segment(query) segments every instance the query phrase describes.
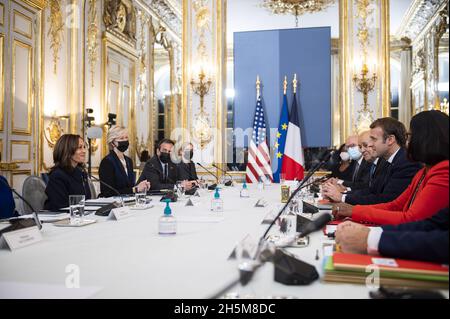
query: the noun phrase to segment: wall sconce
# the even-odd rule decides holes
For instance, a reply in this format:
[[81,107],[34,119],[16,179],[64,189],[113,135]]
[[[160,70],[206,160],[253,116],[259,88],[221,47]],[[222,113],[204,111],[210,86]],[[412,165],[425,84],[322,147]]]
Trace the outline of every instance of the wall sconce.
[[58,116],[57,117],[56,112],[55,110],[48,125],[45,129],[44,132],[44,136],[48,144],[49,148],[53,148],[58,140],[64,132],[64,130],[61,125],[60,120],[68,120],[69,116],[66,115],[62,116]]
[[209,92],[212,82],[212,81],[209,77],[206,81],[206,75],[202,68],[198,75],[199,81],[192,79],[190,83],[193,91],[196,94],[200,97],[200,112],[197,117],[193,125],[193,134],[195,138],[199,141],[202,149],[211,141],[212,137],[211,127],[208,116],[204,110],[204,98]]
[[375,72],[375,67],[373,73],[371,77],[368,76],[369,70],[366,63],[364,62],[361,69],[360,76],[355,73],[352,79],[354,83],[357,90],[362,93],[363,97],[363,102],[362,109],[358,111],[359,114],[357,120],[357,128],[358,132],[368,128],[373,120],[372,114],[372,110],[369,109],[368,100],[368,94],[374,89],[376,84],[377,76]]

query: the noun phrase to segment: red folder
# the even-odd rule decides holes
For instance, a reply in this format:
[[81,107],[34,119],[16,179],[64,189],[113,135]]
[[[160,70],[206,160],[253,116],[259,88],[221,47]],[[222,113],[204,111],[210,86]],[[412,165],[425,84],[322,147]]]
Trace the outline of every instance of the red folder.
[[382,270],[393,272],[399,272],[419,274],[424,274],[444,276],[448,277],[449,273],[448,265],[427,262],[388,258],[379,256],[375,256],[334,252],[333,257],[333,264],[336,269],[341,270],[354,270],[365,271],[366,267],[370,265],[377,265]]

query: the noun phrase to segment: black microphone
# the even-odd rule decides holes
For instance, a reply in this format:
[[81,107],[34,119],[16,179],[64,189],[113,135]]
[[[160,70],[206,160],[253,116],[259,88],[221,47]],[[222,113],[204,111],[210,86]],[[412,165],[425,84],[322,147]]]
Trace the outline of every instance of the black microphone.
[[317,218],[308,223],[303,226],[300,232],[300,237],[303,237],[310,234],[311,233],[320,230],[324,227],[330,222],[332,218],[330,214],[326,213],[324,213]]
[[[217,182],[218,182],[218,178],[217,175],[216,175],[209,170],[201,164],[198,161],[196,164],[203,168],[206,171],[211,175],[216,178],[216,182]],[[214,184],[213,184],[209,186],[208,187],[209,190],[212,190],[216,188],[217,184],[218,183],[216,183]]]
[[226,171],[217,166],[218,165],[212,164],[212,166],[218,169],[226,175],[230,177],[230,180],[224,183],[225,186],[232,186],[233,182],[232,180],[232,176]]

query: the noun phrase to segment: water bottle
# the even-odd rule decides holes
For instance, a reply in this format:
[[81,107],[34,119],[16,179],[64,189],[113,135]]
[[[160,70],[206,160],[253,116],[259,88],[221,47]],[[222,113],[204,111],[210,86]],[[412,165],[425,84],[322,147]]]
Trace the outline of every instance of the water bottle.
[[263,190],[264,188],[264,186],[261,176],[258,178],[258,187],[257,185],[258,190]]
[[177,224],[176,219],[172,214],[172,213],[170,206],[169,207],[170,199],[166,199],[168,200],[165,200],[166,204],[166,206],[164,210],[164,215],[160,217],[159,222],[159,231],[158,231],[160,235],[174,235],[176,234]]
[[217,188],[216,187],[214,196],[211,202],[211,211],[216,212],[222,212],[223,210],[223,202],[221,198],[220,199],[219,189]]
[[249,197],[249,193],[246,182],[244,180],[243,186],[242,184],[242,188],[240,192],[240,197],[244,198],[248,198]]

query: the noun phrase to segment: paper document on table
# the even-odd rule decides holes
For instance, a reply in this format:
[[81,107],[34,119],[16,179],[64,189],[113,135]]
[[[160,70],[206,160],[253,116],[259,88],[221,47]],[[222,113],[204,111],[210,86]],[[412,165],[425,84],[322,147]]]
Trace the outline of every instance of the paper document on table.
[[100,291],[103,288],[91,286],[93,287],[86,286],[80,287],[75,287],[78,289],[70,289],[63,285],[55,285],[35,283],[5,282],[0,282],[0,299],[82,299],[89,298]]
[[39,220],[42,222],[48,222],[46,223],[54,222],[70,218],[70,214],[68,213],[63,213],[59,214],[39,214]]
[[177,221],[181,223],[216,223],[220,222],[224,220],[224,217],[216,216],[177,216]]

